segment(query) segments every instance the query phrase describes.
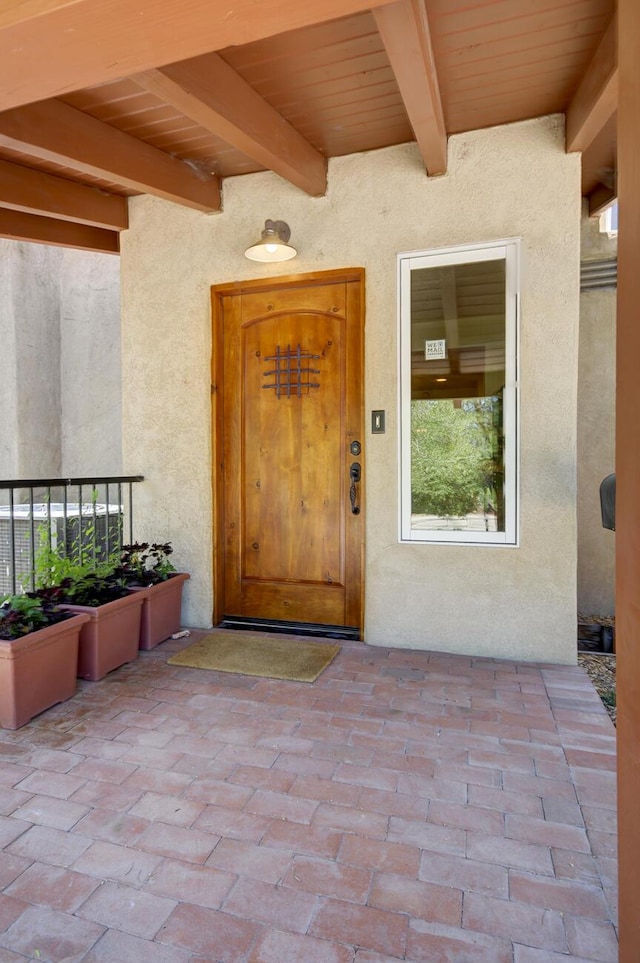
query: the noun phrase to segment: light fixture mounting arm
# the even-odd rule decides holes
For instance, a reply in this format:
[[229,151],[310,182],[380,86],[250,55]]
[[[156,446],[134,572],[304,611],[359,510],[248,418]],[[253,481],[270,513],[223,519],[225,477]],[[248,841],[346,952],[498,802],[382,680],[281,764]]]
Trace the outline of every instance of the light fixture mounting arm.
[[289,242],[291,235],[291,231],[288,224],[284,221],[267,219],[265,222],[265,232],[270,233],[274,233],[285,243]]

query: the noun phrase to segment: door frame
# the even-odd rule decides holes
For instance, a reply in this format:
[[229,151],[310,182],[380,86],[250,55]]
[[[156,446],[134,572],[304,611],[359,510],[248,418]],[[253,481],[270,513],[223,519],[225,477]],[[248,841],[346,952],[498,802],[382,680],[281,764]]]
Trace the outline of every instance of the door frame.
[[[212,566],[213,570],[213,601],[212,624],[217,625],[225,614],[220,611],[220,600],[224,598],[225,559],[224,544],[224,477],[225,471],[224,456],[223,391],[224,386],[223,299],[230,296],[303,286],[322,285],[330,283],[357,282],[360,290],[360,313],[356,320],[359,326],[359,343],[362,375],[364,379],[365,268],[356,267],[291,275],[260,278],[219,284],[211,286],[212,338],[211,374],[211,395],[212,417],[211,421],[213,524]],[[362,526],[360,545],[360,638],[363,639],[365,566],[364,549],[364,526]],[[361,399],[359,417],[361,439],[364,434],[364,390]],[[364,508],[366,470],[361,487],[360,503]]]

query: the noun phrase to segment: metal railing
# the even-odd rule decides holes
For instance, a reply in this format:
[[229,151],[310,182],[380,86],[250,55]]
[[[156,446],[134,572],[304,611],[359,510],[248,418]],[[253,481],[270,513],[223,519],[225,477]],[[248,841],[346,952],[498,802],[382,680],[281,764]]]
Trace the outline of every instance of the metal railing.
[[0,480],[0,597],[35,588],[38,554],[52,552],[82,564],[104,561],[120,551],[122,545],[133,541],[133,484],[144,481],[144,475],[91,477]]

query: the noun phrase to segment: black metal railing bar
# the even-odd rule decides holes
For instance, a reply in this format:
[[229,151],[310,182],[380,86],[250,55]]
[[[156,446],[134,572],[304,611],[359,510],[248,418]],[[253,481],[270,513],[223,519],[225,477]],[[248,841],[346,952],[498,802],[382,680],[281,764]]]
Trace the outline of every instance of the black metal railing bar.
[[49,554],[53,550],[62,557],[71,557],[81,565],[91,560],[93,564],[109,558],[127,542],[133,542],[133,485],[144,480],[142,475],[113,475],[109,476],[85,476],[73,478],[38,478],[0,480],[0,597],[36,587],[36,558],[44,537]]

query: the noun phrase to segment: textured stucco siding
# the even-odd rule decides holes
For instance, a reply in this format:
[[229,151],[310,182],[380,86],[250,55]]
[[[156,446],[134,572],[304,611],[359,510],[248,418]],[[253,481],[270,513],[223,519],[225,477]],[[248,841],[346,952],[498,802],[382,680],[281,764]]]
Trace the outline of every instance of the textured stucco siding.
[[0,478],[35,478],[79,475],[118,474],[122,465],[121,428],[119,259],[113,256],[0,239],[0,412]]
[[[583,292],[580,296],[580,334],[577,426],[578,436],[577,510],[578,516],[578,611],[585,615],[612,616],[615,611],[615,534],[602,528],[599,487],[604,477],[615,469],[615,364],[616,342],[616,289]],[[598,219],[590,219],[584,214],[582,224],[582,261],[596,260],[615,257],[618,241],[598,232]]]
[[74,250],[64,250],[62,258],[62,268],[60,276],[61,402],[62,413],[61,432],[62,463],[65,474],[71,476],[120,474],[122,466],[122,408],[120,330],[120,263],[118,257]]
[[40,477],[60,472],[60,392],[59,373],[60,363],[58,277],[61,250],[0,239],[0,258],[3,263],[2,283],[0,287],[1,337],[11,347],[3,362],[10,370],[6,383],[3,376],[0,391],[2,422],[1,463],[2,477]]
[[[565,155],[562,117],[554,117],[450,137],[448,175],[427,179],[414,144],[331,160],[327,196],[312,199],[269,172],[224,181],[224,212],[208,217],[148,196],[131,200],[131,229],[122,238],[124,470],[143,472],[148,479],[137,510],[140,536],[173,540],[179,565],[192,573],[186,592],[186,622],[205,627],[212,616],[212,531],[210,362],[211,356],[210,285],[239,279],[358,266],[366,268],[365,391],[365,468],[366,490],[365,639],[368,643],[558,662],[575,661],[576,563],[576,418],[580,196],[578,155]],[[522,242],[520,547],[516,548],[398,544],[397,253],[521,236]],[[294,262],[265,266],[246,261],[242,251],[258,235],[266,217],[287,220],[300,255]],[[387,410],[386,434],[369,434],[370,409]]]

